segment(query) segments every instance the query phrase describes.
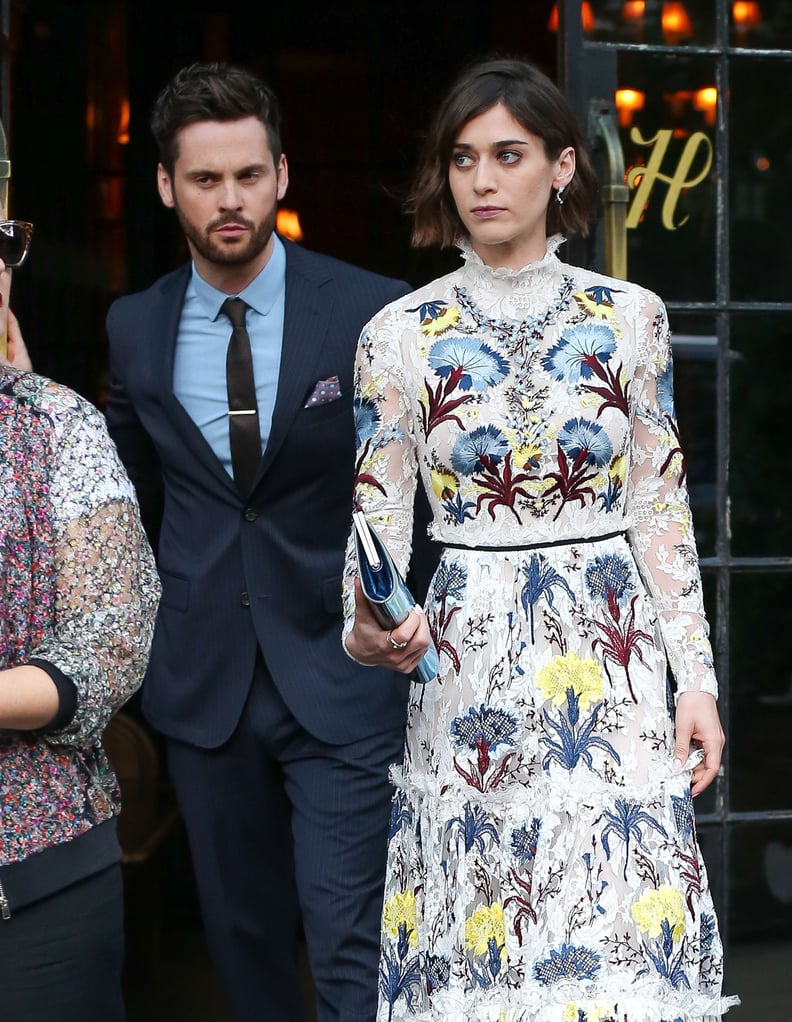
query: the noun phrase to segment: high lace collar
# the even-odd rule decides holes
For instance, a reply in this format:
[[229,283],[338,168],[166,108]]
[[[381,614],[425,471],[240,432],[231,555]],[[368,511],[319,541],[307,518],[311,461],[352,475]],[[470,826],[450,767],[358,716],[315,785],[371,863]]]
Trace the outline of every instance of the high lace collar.
[[465,275],[477,282],[494,284],[498,282],[515,285],[550,278],[557,270],[559,263],[557,249],[567,240],[560,233],[548,237],[546,251],[543,257],[518,269],[506,267],[493,267],[485,263],[467,240],[461,240],[456,244],[463,258]]

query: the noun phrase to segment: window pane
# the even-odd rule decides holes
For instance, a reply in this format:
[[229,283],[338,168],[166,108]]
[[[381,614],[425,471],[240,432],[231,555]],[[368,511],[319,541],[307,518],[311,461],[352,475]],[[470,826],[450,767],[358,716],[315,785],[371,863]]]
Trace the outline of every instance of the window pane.
[[716,377],[717,339],[714,322],[710,316],[702,317],[672,315],[671,320],[674,366],[675,399],[681,443],[686,459],[688,488],[694,521],[696,540],[700,556],[714,555],[717,531],[716,480]]
[[618,60],[618,90],[616,96],[627,183],[631,191],[627,217],[628,277],[653,289],[667,300],[710,301],[715,298],[716,197],[714,141],[717,94],[713,61],[705,58],[621,53]]
[[731,679],[731,731],[729,749],[731,802],[734,810],[792,809],[792,744],[789,739],[792,729],[792,666],[784,637],[789,633],[792,602],[792,573],[734,573],[731,584],[730,651]]
[[[590,39],[636,43],[647,43],[677,47],[687,45],[711,45],[715,39],[714,4],[709,0],[686,0],[682,2],[647,3],[639,0],[595,0],[590,4],[583,4],[583,21],[586,38]],[[590,12],[584,10],[588,5]]]
[[[792,343],[792,316],[788,313],[742,313],[733,315],[731,345],[734,355],[731,360],[731,434],[730,483],[732,518],[732,551],[737,556],[792,556],[792,481],[784,444],[784,425],[789,419],[789,397],[792,386],[792,364],[788,356]],[[773,259],[782,254],[774,250]]]
[[769,824],[735,824],[732,833],[732,854],[729,866],[731,952],[727,965],[729,989],[741,997],[742,1005],[738,1015],[759,1022],[788,1022],[792,993],[792,821]]
[[[731,140],[730,154],[731,282],[732,299],[743,301],[789,301],[792,272],[792,250],[788,236],[792,215],[792,192],[789,186],[792,145],[792,113],[787,99],[792,78],[792,62],[734,58],[731,63],[730,118]],[[770,254],[768,258],[757,257],[760,251]]]
[[792,47],[792,7],[788,0],[761,0],[761,2],[749,2],[743,1],[730,4],[730,41],[733,46],[769,49],[783,49]]

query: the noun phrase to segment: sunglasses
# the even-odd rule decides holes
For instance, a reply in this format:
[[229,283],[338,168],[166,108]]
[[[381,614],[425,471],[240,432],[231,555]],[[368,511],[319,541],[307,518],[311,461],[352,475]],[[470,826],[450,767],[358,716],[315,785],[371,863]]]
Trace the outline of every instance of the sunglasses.
[[8,269],[19,267],[23,264],[28,253],[33,231],[33,224],[28,222],[16,220],[0,220],[0,259]]

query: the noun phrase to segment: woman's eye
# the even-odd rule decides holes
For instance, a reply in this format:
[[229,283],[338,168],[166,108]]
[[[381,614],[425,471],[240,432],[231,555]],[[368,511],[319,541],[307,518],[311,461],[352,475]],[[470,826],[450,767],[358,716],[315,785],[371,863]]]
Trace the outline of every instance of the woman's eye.
[[467,153],[455,153],[452,158],[452,163],[457,167],[469,167],[472,163],[472,158]]
[[499,155],[499,159],[502,163],[511,164],[518,162],[521,158],[521,154],[516,151],[506,150],[508,151],[502,151]]

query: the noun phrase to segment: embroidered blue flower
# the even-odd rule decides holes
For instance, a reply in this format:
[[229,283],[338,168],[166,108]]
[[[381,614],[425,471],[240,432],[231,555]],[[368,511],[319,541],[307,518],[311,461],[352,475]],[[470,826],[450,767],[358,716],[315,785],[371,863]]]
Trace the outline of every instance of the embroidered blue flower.
[[576,602],[574,594],[566,581],[552,566],[549,560],[542,554],[533,553],[531,557],[529,564],[522,566],[522,572],[525,576],[526,580],[521,591],[521,600],[523,608],[530,621],[531,631],[531,642],[535,644],[535,632],[534,609],[543,596],[552,610],[555,610],[553,589],[558,588],[566,592],[573,604]]
[[437,990],[447,987],[450,979],[450,959],[436,954],[427,953],[424,957],[424,975],[426,983],[427,992],[430,996]]
[[458,603],[463,599],[467,585],[467,570],[465,566],[456,561],[442,561],[438,567],[432,582],[432,595],[434,600],[439,602],[444,600],[448,603]]
[[558,434],[558,443],[567,456],[573,459],[581,458],[582,462],[600,468],[609,463],[613,452],[611,441],[602,426],[582,418],[569,419]]
[[542,359],[542,367],[552,374],[555,379],[573,383],[581,379],[590,380],[594,373],[593,362],[597,361],[603,364],[609,360],[616,347],[613,331],[608,326],[592,324],[584,324],[568,330],[557,343]]
[[460,435],[455,444],[451,457],[452,468],[468,476],[488,469],[483,459],[489,462],[489,467],[496,465],[509,453],[509,444],[499,429],[491,424]]
[[628,560],[622,555],[610,553],[597,557],[587,565],[585,572],[585,582],[592,599],[602,603],[608,603],[610,595],[619,605],[624,605],[636,587],[633,572]]
[[509,363],[505,358],[480,341],[470,338],[457,336],[445,338],[435,343],[430,350],[428,361],[437,374],[446,379],[453,376],[458,379],[458,385],[461,390],[475,389],[481,391],[497,384],[509,374]]
[[533,818],[530,825],[524,824],[518,829],[513,830],[511,836],[511,851],[522,869],[534,861],[537,849],[539,836],[541,828],[541,819]]
[[584,946],[579,946],[563,943],[558,950],[551,950],[549,958],[538,961],[534,966],[534,978],[543,985],[548,986],[566,979],[594,980],[601,965],[601,956],[594,951]]
[[694,810],[692,797],[689,791],[681,797],[671,795],[671,799],[674,818],[678,833],[682,837],[684,841],[688,842],[693,835],[694,827]]
[[485,841],[487,837],[491,838],[494,844],[499,844],[499,836],[497,831],[483,807],[465,802],[464,816],[452,818],[446,825],[449,831],[457,830],[463,835],[465,851],[467,854],[475,846],[482,855],[485,851]]
[[381,423],[381,414],[377,403],[369,398],[356,398],[354,402],[354,418],[358,449],[376,433]]
[[657,379],[657,401],[662,413],[674,419],[676,418],[674,398],[673,381],[673,362],[670,356],[663,370],[659,375]]
[[406,794],[401,790],[397,790],[391,803],[391,808],[389,830],[389,840],[396,836],[403,826],[410,826],[413,821],[413,817]]
[[609,862],[611,858],[610,835],[614,835],[625,845],[623,876],[626,883],[630,851],[630,841],[634,839],[640,847],[644,847],[643,827],[649,827],[665,838],[666,832],[657,819],[642,809],[639,803],[617,798],[612,812],[606,809],[596,822],[606,821],[601,834],[601,841]]
[[700,949],[702,955],[707,955],[711,953],[713,949],[713,945],[717,931],[717,925],[714,915],[706,913],[702,913],[700,920]]
[[466,747],[475,751],[483,744],[489,752],[493,752],[500,746],[514,746],[518,730],[517,719],[504,710],[481,704],[480,708],[470,707],[465,715],[455,718],[450,725],[450,734],[457,748]]

